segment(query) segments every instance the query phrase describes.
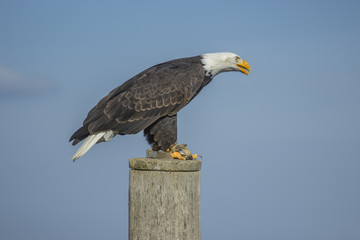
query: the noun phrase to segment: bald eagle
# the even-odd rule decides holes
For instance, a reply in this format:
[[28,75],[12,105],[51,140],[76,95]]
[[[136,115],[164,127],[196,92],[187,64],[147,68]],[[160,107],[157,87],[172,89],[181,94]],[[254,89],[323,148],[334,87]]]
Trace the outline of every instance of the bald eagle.
[[82,156],[95,144],[101,142],[108,141],[116,135],[136,134],[143,131],[147,140],[155,150],[170,151],[172,155],[175,158],[180,158],[175,150],[171,151],[176,144],[177,140],[177,113],[184,107],[219,73],[230,71],[239,71],[247,75],[250,73],[250,67],[247,62],[234,53],[221,52],[203,54],[198,56],[178,59],[162,63],[149,68],[133,77],[112,91],[98,102],[96,106],[91,109],[81,127],[72,135],[69,141],[73,141],[72,145],[75,145],[84,140],[84,141],[72,159],[75,160]]

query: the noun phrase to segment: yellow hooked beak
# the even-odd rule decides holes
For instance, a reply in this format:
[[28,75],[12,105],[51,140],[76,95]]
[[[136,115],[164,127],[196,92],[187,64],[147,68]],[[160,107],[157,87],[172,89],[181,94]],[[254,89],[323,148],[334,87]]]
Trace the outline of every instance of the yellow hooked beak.
[[247,75],[249,74],[250,70],[250,66],[245,60],[241,59],[240,59],[236,65],[239,69],[239,71]]

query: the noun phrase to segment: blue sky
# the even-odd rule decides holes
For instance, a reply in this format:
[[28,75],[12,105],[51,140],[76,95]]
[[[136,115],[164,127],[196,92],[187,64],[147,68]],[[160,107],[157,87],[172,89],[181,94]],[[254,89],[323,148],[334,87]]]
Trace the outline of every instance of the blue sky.
[[72,133],[80,126],[88,111],[108,92],[142,70],[163,61],[210,52],[230,51],[238,54],[250,63],[253,72],[248,76],[237,73],[222,73],[190,104],[180,112],[178,120],[179,143],[187,143],[192,151],[203,155],[201,191],[202,239],[360,239],[360,173],[360,93],[359,63],[360,47],[360,4],[355,1],[7,1],[0,1],[0,105],[1,113],[0,224],[0,239],[127,239],[128,158],[144,156],[148,146],[142,134],[117,137],[110,142],[97,145],[74,164],[70,159],[77,149],[67,142]]

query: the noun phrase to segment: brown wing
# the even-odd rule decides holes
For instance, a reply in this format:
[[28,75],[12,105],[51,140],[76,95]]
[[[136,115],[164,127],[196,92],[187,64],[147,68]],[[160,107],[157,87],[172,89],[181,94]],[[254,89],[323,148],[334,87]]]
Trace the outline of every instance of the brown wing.
[[72,136],[70,140],[75,139],[74,144],[82,140],[90,134],[102,131],[112,130],[119,134],[134,134],[142,131],[158,119],[166,115],[170,116],[174,115],[189,102],[198,93],[203,83],[205,73],[198,57],[188,58],[175,60],[154,66],[140,73],[112,91],[106,96],[90,111],[81,128]]

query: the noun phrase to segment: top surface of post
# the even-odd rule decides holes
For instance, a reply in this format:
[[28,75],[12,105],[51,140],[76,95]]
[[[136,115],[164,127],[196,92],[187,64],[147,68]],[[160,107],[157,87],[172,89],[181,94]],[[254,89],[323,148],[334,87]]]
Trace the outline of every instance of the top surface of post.
[[180,172],[200,171],[201,167],[201,160],[180,160],[169,158],[159,155],[152,156],[148,153],[148,157],[144,158],[129,158],[129,168],[135,170],[161,171]]

